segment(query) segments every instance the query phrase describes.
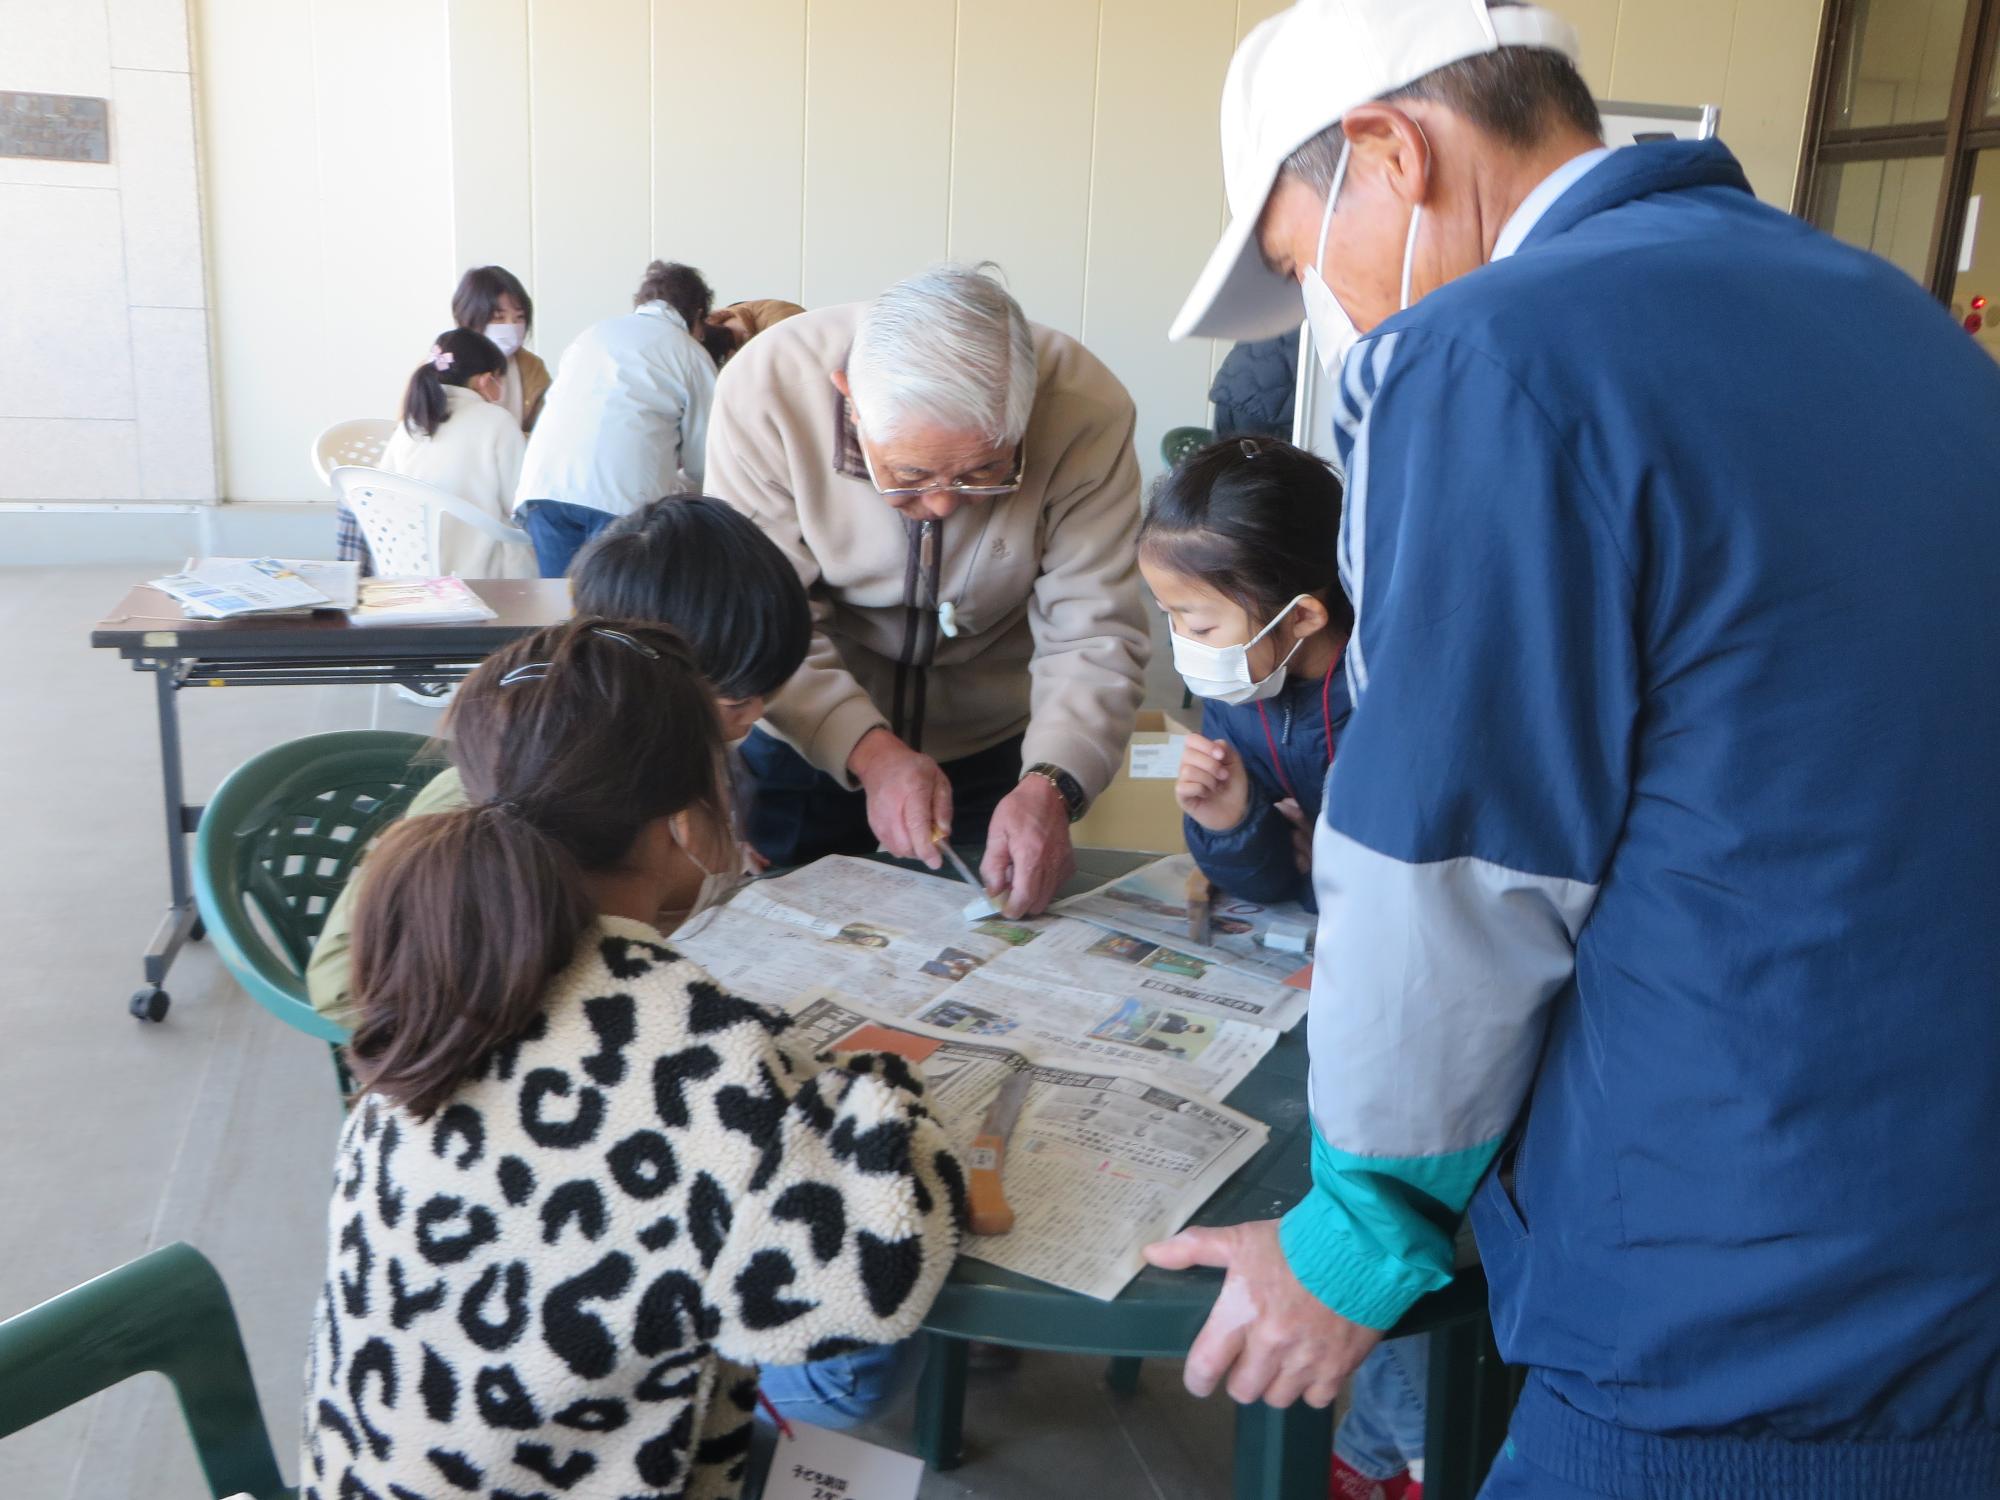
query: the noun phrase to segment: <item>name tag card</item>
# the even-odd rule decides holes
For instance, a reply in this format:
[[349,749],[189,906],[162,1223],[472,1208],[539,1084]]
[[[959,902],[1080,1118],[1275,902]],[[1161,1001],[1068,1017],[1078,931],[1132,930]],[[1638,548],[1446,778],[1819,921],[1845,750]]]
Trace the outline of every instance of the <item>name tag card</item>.
[[1134,779],[1175,779],[1185,749],[1186,735],[1170,735],[1163,742],[1143,743],[1135,742],[1130,747],[1130,776]]
[[766,1500],[915,1500],[923,1473],[922,1461],[863,1441],[849,1435],[794,1422],[789,1438],[781,1432],[764,1494]]

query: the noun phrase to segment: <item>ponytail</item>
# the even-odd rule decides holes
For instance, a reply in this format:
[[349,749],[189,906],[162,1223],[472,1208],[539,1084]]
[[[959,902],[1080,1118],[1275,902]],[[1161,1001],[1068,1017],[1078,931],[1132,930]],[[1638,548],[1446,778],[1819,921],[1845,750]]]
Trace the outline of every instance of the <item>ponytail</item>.
[[589,876],[621,868],[646,824],[693,810],[718,830],[727,828],[724,752],[713,691],[682,638],[665,626],[582,617],[526,635],[488,658],[462,683],[444,728],[471,807],[406,819],[391,828],[367,859],[354,928],[353,996],[358,1015],[347,1053],[358,1084],[425,1118],[437,1111],[501,1046],[524,1036],[540,1017],[550,983],[571,963],[597,917]]
[[484,1059],[500,1044],[521,1034],[539,1012],[549,982],[568,965],[595,912],[578,864],[562,846],[508,807],[489,805],[406,819],[393,827],[371,855],[357,906],[354,974],[355,994],[366,997],[348,1054],[358,1085],[398,1102],[421,1119],[434,1114],[457,1088],[470,1061]]
[[507,359],[484,333],[456,327],[439,335],[425,361],[414,370],[407,385],[400,419],[412,436],[433,437],[450,414],[445,386],[465,386],[480,375],[504,373]]

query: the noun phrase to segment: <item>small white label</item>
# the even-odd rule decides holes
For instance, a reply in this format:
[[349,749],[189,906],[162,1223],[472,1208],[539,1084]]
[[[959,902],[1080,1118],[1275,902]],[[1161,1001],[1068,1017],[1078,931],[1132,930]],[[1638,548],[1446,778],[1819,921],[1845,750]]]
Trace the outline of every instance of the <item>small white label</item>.
[[969,1168],[974,1171],[991,1171],[997,1169],[999,1162],[998,1153],[989,1147],[974,1147],[967,1152],[966,1157]]
[[1187,739],[1186,735],[1170,735],[1163,742],[1133,743],[1130,748],[1130,776],[1134,779],[1176,779]]
[[767,1500],[915,1500],[923,1473],[922,1461],[841,1433],[793,1422],[789,1439],[781,1432],[764,1494]]
[[166,649],[175,648],[178,644],[178,632],[146,632],[142,634],[141,644],[143,648]]

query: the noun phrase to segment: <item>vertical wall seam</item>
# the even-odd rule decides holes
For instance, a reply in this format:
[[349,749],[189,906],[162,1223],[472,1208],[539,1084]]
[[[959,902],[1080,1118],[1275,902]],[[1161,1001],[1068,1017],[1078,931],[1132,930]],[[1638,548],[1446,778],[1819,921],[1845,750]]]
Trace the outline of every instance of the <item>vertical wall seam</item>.
[[1104,15],[1105,0],[1098,0],[1096,33],[1094,46],[1090,152],[1086,180],[1085,229],[1083,252],[1083,274],[1081,280],[1081,302],[1077,324],[1079,342],[1087,343],[1089,331],[1087,322],[1090,297],[1092,247],[1096,215],[1095,181],[1101,137]]
[[811,0],[800,0],[802,22],[800,30],[801,66],[801,112],[799,180],[798,284],[794,300],[804,306],[807,302],[805,291],[810,182],[808,166],[811,104],[811,44],[812,10]]
[[948,115],[946,191],[944,231],[945,259],[953,257],[953,237],[958,109],[959,104],[963,9],[964,0],[955,0],[953,8],[953,25],[952,66]]

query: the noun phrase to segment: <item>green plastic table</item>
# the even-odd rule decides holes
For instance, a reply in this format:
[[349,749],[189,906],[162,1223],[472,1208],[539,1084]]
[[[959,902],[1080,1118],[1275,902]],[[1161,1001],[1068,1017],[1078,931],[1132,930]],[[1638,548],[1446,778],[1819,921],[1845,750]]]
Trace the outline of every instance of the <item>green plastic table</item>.
[[[969,1341],[1110,1358],[1113,1389],[1134,1390],[1141,1359],[1181,1359],[1193,1342],[1221,1285],[1221,1272],[1143,1270],[1116,1299],[1105,1302],[971,1260],[960,1258],[924,1325],[930,1349],[917,1397],[916,1440],[923,1459],[934,1469],[952,1469],[961,1459]],[[1472,1500],[1503,1440],[1513,1398],[1513,1383],[1493,1344],[1483,1272],[1470,1265],[1449,1286],[1417,1303],[1394,1332],[1433,1334],[1428,1401],[1425,1474],[1425,1500]],[[1191,1222],[1219,1225],[1282,1215],[1310,1188],[1306,1029],[1302,1024],[1278,1043],[1226,1102],[1271,1127],[1267,1145],[1214,1195]],[[1298,1404],[1282,1410],[1260,1404],[1238,1405],[1234,1467],[1236,1500],[1320,1500],[1327,1492],[1333,1414]],[[1116,851],[1078,851],[1080,873],[1065,893],[1088,889],[1153,858]]]

